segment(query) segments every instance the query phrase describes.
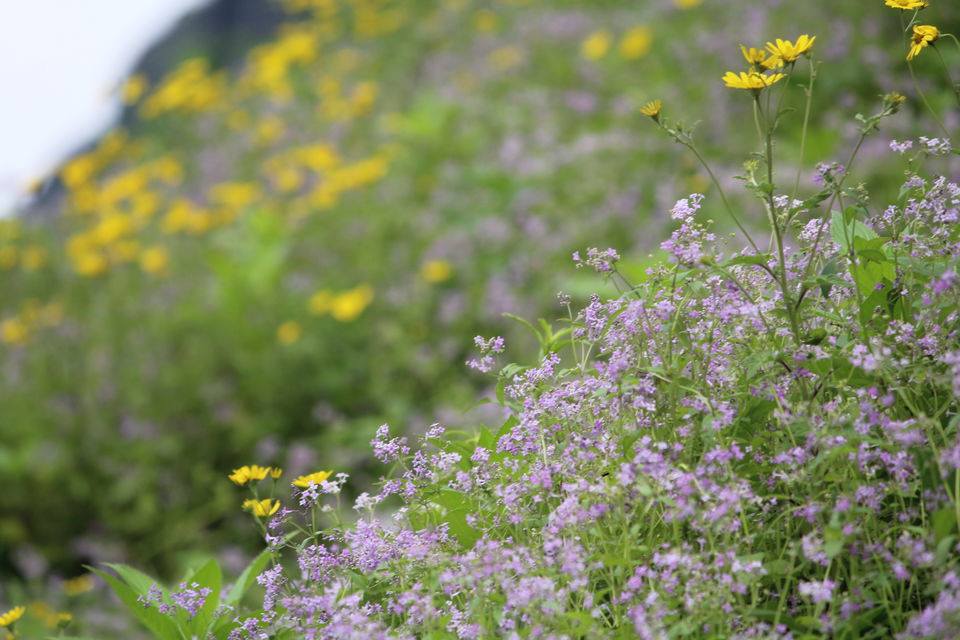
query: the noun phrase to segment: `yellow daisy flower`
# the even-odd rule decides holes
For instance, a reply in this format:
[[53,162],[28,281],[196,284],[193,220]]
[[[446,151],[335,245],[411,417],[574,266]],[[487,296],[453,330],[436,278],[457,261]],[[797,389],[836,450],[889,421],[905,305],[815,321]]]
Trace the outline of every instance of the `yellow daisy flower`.
[[768,54],[765,50],[752,47],[748,48],[744,45],[740,44],[740,48],[743,55],[748,64],[758,66],[762,65]]
[[752,47],[748,48],[741,44],[740,49],[745,59],[750,65],[768,70],[781,67],[784,65],[783,59],[777,55],[769,55],[765,50]]
[[786,62],[795,62],[802,55],[810,51],[817,36],[811,37],[805,34],[798,37],[796,43],[780,39],[776,39],[776,44],[768,42],[766,46],[767,50],[774,56],[781,58]]
[[248,465],[235,470],[228,476],[236,485],[241,486],[251,481],[259,481],[263,479],[271,472],[271,468],[257,465]]
[[662,102],[659,98],[648,103],[640,109],[641,113],[654,119],[658,119],[662,108]]
[[758,72],[754,72],[750,73],[742,72],[738,74],[728,71],[722,79],[723,79],[727,87],[748,90],[760,90],[770,86],[785,77],[785,74],[780,73],[774,74],[762,74]]
[[290,345],[298,341],[302,335],[302,329],[299,323],[292,321],[286,321],[278,327],[276,334],[278,342],[283,345]]
[[911,10],[921,8],[925,8],[930,5],[924,0],[885,0],[885,5],[896,9],[907,10]]
[[319,471],[308,475],[300,476],[293,481],[292,485],[302,488],[308,488],[311,483],[318,484],[326,480],[330,477],[333,471]]
[[22,617],[25,611],[25,607],[21,606],[18,606],[0,615],[0,627],[6,627],[11,625]]
[[921,50],[929,44],[933,43],[940,37],[940,33],[937,27],[930,25],[915,25],[913,28],[913,34],[911,40],[911,47],[906,59],[909,61],[919,54]]
[[280,506],[280,502],[277,500],[266,499],[260,500],[249,499],[244,501],[242,506],[244,510],[251,511],[256,517],[268,517],[276,513]]

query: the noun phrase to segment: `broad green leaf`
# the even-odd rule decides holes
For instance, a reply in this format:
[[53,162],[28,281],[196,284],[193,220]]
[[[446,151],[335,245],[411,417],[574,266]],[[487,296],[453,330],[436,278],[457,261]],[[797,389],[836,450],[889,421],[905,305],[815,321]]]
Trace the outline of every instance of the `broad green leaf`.
[[126,584],[130,587],[139,595],[146,595],[152,587],[156,586],[165,596],[167,592],[159,582],[159,581],[142,572],[127,565],[116,563],[105,563],[105,565],[115,571],[123,580]]
[[845,216],[839,212],[833,211],[831,218],[831,234],[835,242],[841,246],[844,254],[849,253],[855,238],[859,237],[869,240],[877,238],[877,234],[871,229],[858,220],[853,219],[845,223]]
[[271,558],[271,554],[268,550],[264,550],[247,565],[227,594],[223,603],[233,606],[237,605]]
[[190,622],[191,631],[198,637],[204,637],[213,617],[214,613],[219,605],[222,582],[222,574],[219,564],[216,559],[210,559],[186,579],[188,584],[195,582],[202,588],[208,588],[212,591],[206,598],[203,605],[197,614]]
[[91,571],[106,581],[130,613],[142,624],[159,640],[180,640],[181,636],[176,625],[172,619],[162,614],[156,609],[152,607],[146,607],[137,600],[138,594],[130,587],[117,578],[111,575],[90,567]]

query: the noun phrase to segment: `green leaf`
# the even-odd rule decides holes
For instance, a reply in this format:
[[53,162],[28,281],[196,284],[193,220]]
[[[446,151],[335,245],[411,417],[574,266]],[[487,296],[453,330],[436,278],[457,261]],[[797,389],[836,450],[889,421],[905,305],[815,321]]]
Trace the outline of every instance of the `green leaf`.
[[191,631],[196,636],[201,638],[205,636],[214,614],[220,603],[220,595],[222,584],[222,572],[216,559],[210,559],[195,572],[186,579],[187,583],[196,582],[202,588],[208,588],[212,591],[206,598],[203,605],[197,614],[190,622]]
[[105,565],[115,571],[123,580],[126,584],[130,587],[139,595],[146,595],[152,587],[157,586],[166,597],[167,592],[157,580],[146,574],[127,565],[116,563],[105,563]]
[[955,518],[955,514],[951,508],[941,508],[932,514],[931,518],[932,528],[935,535],[935,539],[938,543],[954,532],[957,523]]
[[248,564],[231,588],[224,599],[224,603],[232,606],[236,606],[269,561],[271,556],[269,550],[264,550]]
[[158,640],[179,640],[181,636],[176,625],[172,619],[162,614],[153,607],[146,607],[141,603],[137,601],[138,594],[130,587],[116,577],[88,566],[89,570],[104,579],[131,614],[153,634]]
[[832,540],[824,544],[824,551],[828,559],[831,559],[837,556],[843,551],[844,543],[842,539],[835,540]]
[[482,426],[478,438],[478,445],[487,449],[491,449],[495,447],[496,443],[496,436],[486,426]]
[[846,221],[844,214],[834,211],[831,216],[831,234],[835,242],[842,247],[844,253],[849,253],[855,238],[859,237],[868,240],[877,238],[877,234],[871,229],[858,220],[854,219]]

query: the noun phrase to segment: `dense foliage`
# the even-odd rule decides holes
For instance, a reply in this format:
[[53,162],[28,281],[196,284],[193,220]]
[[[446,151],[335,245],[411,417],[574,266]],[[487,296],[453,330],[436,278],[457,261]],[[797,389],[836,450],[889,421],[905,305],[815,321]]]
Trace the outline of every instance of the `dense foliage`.
[[[72,573],[78,560],[128,560],[168,572],[202,543],[227,559],[245,542],[230,514],[241,500],[224,476],[254,491],[244,505],[269,546],[227,590],[217,561],[200,562],[173,590],[122,564],[97,572],[156,638],[535,637],[950,637],[960,615],[958,466],[960,192],[949,132],[957,125],[955,94],[909,80],[948,73],[950,35],[917,22],[916,6],[877,10],[855,48],[885,70],[872,75],[853,62],[817,67],[822,48],[840,58],[854,39],[819,34],[742,50],[738,71],[679,85],[675,61],[703,56],[683,42],[706,30],[736,54],[719,23],[688,19],[699,2],[671,2],[638,19],[618,4],[586,15],[575,3],[483,3],[287,2],[301,16],[235,70],[214,70],[192,59],[150,90],[137,78],[124,91],[144,119],[142,132],[116,132],[62,170],[64,216],[43,226],[8,223],[0,258],[9,272],[10,309],[0,328],[9,356],[2,402],[12,428],[0,453],[0,477],[12,489],[1,497],[0,534],[19,573],[37,578],[51,561]],[[466,336],[480,334],[471,366],[493,375],[496,399],[467,417],[448,411],[472,397]],[[736,31],[747,18],[774,23],[820,15],[805,8],[732,9],[709,15]],[[564,318],[527,325],[540,343],[539,358],[529,367],[500,361],[534,343],[499,320],[502,312]],[[32,618],[13,608],[9,625],[64,626],[55,610],[34,607]],[[367,481],[375,466],[358,446],[371,438],[376,459],[394,468],[374,491]],[[696,131],[671,115],[708,101],[710,120]],[[668,57],[653,63],[659,24],[677,24]],[[641,94],[630,77],[641,58],[655,70]],[[731,190],[733,155],[757,146],[735,178],[746,190]],[[241,599],[255,579],[267,594],[258,611]],[[571,273],[570,256],[604,275],[603,283]],[[904,51],[880,42],[904,19]],[[863,105],[850,137],[836,118]],[[733,120],[756,128],[757,138],[723,130]],[[605,242],[647,259],[584,248]],[[89,590],[89,576],[63,583],[69,594]],[[457,432],[487,415],[502,425]],[[667,194],[695,192],[670,207]],[[847,109],[821,109],[843,97]]]

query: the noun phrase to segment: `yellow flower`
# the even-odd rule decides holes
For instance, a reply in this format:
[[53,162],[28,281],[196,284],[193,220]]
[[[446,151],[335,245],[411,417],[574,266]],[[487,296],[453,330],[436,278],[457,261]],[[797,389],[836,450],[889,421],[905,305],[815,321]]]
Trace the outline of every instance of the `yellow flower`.
[[26,341],[29,335],[29,328],[23,320],[17,317],[11,317],[4,320],[0,324],[0,338],[4,343],[17,345],[22,344]]
[[622,38],[619,45],[619,53],[624,59],[631,60],[635,60],[641,58],[648,53],[652,42],[652,32],[650,28],[644,25],[638,25],[627,31]]
[[279,508],[281,503],[277,500],[265,499],[260,500],[248,499],[243,502],[242,509],[250,511],[257,517],[267,517],[273,515]]
[[283,469],[278,467],[270,467],[270,475],[272,479],[279,479],[283,473]]
[[0,267],[7,269],[12,268],[16,266],[19,258],[19,251],[16,246],[6,246],[0,247]]
[[359,316],[371,302],[373,298],[373,289],[368,285],[360,285],[337,296],[332,302],[330,313],[337,321],[346,322],[353,320]]
[[11,625],[22,617],[25,611],[24,606],[18,606],[0,615],[0,627],[6,627]]
[[674,0],[674,4],[678,7],[685,10],[693,8],[701,4],[702,0]]
[[311,314],[319,316],[329,312],[333,305],[334,295],[328,290],[322,290],[317,292],[309,299],[308,308]]
[[81,275],[89,277],[94,277],[103,274],[108,269],[109,264],[106,258],[100,253],[93,251],[78,254],[74,259],[74,269]]
[[911,41],[911,47],[906,59],[909,61],[919,54],[921,50],[929,44],[933,43],[940,37],[940,33],[937,27],[930,25],[915,25],[913,28],[913,33]]
[[297,487],[304,488],[308,488],[311,483],[318,484],[326,480],[330,477],[333,471],[319,471],[304,476],[300,476],[294,480],[292,484]]
[[302,335],[302,329],[299,323],[295,321],[286,321],[279,326],[277,330],[277,340],[284,345],[290,345],[298,341]]
[[780,39],[776,39],[776,44],[769,42],[765,46],[773,56],[780,58],[787,63],[794,62],[802,55],[810,51],[817,36],[811,37],[805,34],[798,37],[795,44],[785,40]]
[[447,280],[452,276],[453,272],[451,264],[445,260],[431,260],[424,263],[421,268],[420,274],[423,279],[431,283],[439,283]]
[[37,270],[46,263],[47,253],[43,247],[33,245],[26,247],[22,253],[22,263],[25,270],[32,271]]
[[767,57],[767,52],[764,50],[752,47],[748,48],[741,44],[740,47],[742,53],[747,63],[756,66],[760,66]]
[[489,32],[494,31],[497,27],[499,22],[495,13],[491,10],[485,9],[477,12],[473,17],[474,28],[478,31],[483,32]]
[[148,82],[145,76],[141,74],[136,74],[127,79],[121,90],[121,96],[124,103],[128,105],[136,103],[148,88]]
[[155,246],[147,248],[143,251],[140,257],[140,265],[143,270],[150,274],[159,274],[167,269],[169,261],[167,251],[162,247]]
[[728,71],[723,79],[727,87],[749,90],[760,90],[777,82],[786,76],[782,73],[772,74],[762,74],[758,72],[747,73],[741,71],[738,76],[736,73]]
[[491,65],[500,70],[506,71],[520,65],[523,60],[523,51],[518,46],[508,45],[498,48],[490,53],[488,59]]
[[68,596],[77,596],[90,591],[95,587],[93,577],[89,574],[84,574],[64,581],[62,586],[64,593]]
[[662,102],[659,98],[648,103],[640,109],[641,113],[654,119],[658,121],[662,106]]
[[744,58],[749,64],[755,67],[761,67],[765,69],[769,69],[778,68],[783,66],[783,59],[776,55],[769,55],[765,50],[752,47],[748,48],[741,44],[740,48]]
[[258,465],[246,465],[235,470],[228,476],[230,480],[239,486],[241,486],[251,481],[259,481],[265,478],[271,472],[271,468]]
[[597,60],[606,55],[610,48],[611,44],[611,37],[608,31],[604,30],[598,30],[588,36],[581,44],[581,55],[588,60]]
[[927,7],[929,3],[924,0],[885,0],[885,5],[896,9],[909,10],[923,8]]

